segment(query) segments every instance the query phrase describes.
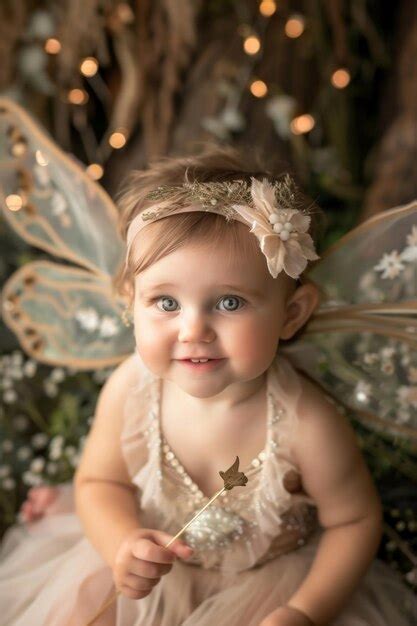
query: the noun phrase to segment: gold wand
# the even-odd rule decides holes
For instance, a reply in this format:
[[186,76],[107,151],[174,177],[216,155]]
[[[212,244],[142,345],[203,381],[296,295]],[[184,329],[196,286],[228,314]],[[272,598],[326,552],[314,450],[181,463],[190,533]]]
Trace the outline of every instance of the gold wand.
[[[224,491],[229,490],[236,486],[245,486],[248,481],[248,479],[243,472],[238,472],[239,464],[239,457],[236,457],[236,459],[232,466],[224,472],[220,471],[219,473],[224,482],[223,487],[215,494],[212,497],[176,535],[163,547],[167,548],[197,519],[205,510],[208,506],[214,502]],[[117,590],[106,603],[101,607],[99,611],[85,626],[93,626],[94,623],[117,598],[121,592]]]

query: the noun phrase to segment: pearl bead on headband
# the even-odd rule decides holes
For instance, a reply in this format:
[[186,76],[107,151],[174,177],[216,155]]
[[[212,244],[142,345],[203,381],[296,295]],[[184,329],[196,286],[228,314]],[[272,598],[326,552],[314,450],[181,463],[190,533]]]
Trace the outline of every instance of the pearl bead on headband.
[[292,278],[297,279],[307,266],[307,262],[318,259],[311,236],[307,233],[311,219],[307,213],[296,208],[297,192],[293,179],[287,174],[282,181],[271,183],[265,178],[261,181],[251,177],[251,186],[244,180],[202,183],[198,182],[186,182],[181,185],[159,187],[148,194],[147,199],[156,201],[151,206],[136,216],[130,224],[127,233],[127,258],[132,244],[137,234],[149,223],[173,214],[193,212],[209,212],[223,215],[227,221],[234,219],[250,226],[250,230],[258,239],[261,250],[266,258],[269,272],[275,279],[282,270]]

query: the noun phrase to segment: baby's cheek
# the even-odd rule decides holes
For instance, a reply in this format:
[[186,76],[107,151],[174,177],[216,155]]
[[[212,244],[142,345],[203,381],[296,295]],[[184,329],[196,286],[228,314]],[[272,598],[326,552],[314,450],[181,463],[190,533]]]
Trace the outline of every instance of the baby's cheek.
[[170,357],[170,350],[166,339],[160,329],[155,325],[148,325],[142,324],[142,327],[138,324],[135,328],[135,338],[138,351],[145,364],[155,373],[161,373],[161,368],[163,369]]
[[274,357],[277,349],[278,337],[276,330],[271,328],[268,324],[255,325],[253,324],[248,324],[243,326],[240,333],[234,337],[234,353],[241,363],[249,367],[258,367],[262,369],[267,368]]

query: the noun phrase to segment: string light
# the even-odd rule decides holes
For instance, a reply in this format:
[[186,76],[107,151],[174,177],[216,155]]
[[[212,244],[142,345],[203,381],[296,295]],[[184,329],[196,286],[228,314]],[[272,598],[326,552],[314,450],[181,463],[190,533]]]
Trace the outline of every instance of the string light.
[[120,149],[124,147],[127,141],[126,133],[127,132],[119,128],[119,130],[112,133],[109,138],[109,143],[112,148],[116,149]]
[[268,92],[268,88],[265,82],[261,80],[256,80],[251,83],[250,88],[251,93],[256,97],[261,98],[265,96]]
[[23,200],[21,196],[16,194],[11,194],[6,197],[5,201],[7,208],[11,211],[17,211],[21,209],[23,205]]
[[73,88],[75,89],[71,89],[68,93],[68,99],[72,104],[79,105],[85,104],[88,100],[88,95],[86,91],[82,89],[78,88]]
[[304,17],[300,14],[293,14],[287,21],[285,25],[285,31],[286,35],[290,38],[296,38],[300,37],[303,33],[305,29],[305,21]]
[[82,74],[86,77],[92,77],[96,74],[98,70],[99,64],[96,58],[92,57],[87,57],[81,62],[80,66],[80,70]]
[[49,54],[54,55],[58,54],[61,50],[61,44],[59,40],[55,38],[50,38],[45,41],[44,48],[44,50]]
[[259,38],[253,35],[248,37],[244,40],[244,42],[243,46],[246,53],[246,54],[253,55],[257,54],[259,51],[261,46]]
[[277,8],[276,3],[274,0],[262,0],[260,4],[259,9],[260,13],[265,17],[270,17],[275,13]]
[[351,76],[349,71],[345,68],[339,68],[333,72],[331,78],[331,82],[334,87],[339,89],[343,89],[348,86],[351,80]]
[[315,125],[315,121],[312,115],[308,114],[303,114],[299,116],[294,118],[293,119],[290,124],[290,127],[293,134],[298,135],[307,133],[313,129]]
[[103,168],[100,164],[96,163],[91,163],[86,169],[87,174],[94,180],[98,180],[101,179],[104,173],[104,169]]

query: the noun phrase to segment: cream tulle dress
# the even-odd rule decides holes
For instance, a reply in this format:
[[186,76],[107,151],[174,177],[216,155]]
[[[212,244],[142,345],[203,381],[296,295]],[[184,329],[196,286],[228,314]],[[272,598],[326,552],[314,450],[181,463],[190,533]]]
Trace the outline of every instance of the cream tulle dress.
[[[114,606],[96,622],[99,626],[258,626],[263,617],[288,600],[304,579],[314,558],[321,532],[313,502],[301,490],[297,470],[288,453],[290,440],[297,418],[297,402],[300,392],[299,376],[286,358],[278,355],[268,371],[267,382],[268,405],[266,446],[244,471],[249,479],[246,487],[237,487],[216,500],[182,538],[196,549],[191,561],[177,561],[146,598],[135,601],[120,595]],[[73,510],[72,485],[62,485],[56,501],[41,520],[27,525],[15,526],[8,531],[2,545],[0,571],[0,626],[84,626],[114,591],[111,570],[83,534],[80,523]],[[137,356],[138,380],[127,399],[121,445],[132,482],[138,486],[142,512],[141,525],[175,534],[208,500],[170,448],[161,431],[159,416],[161,381],[148,371]],[[343,611],[331,626],[411,626],[417,624],[417,600],[388,566],[376,559]]]

